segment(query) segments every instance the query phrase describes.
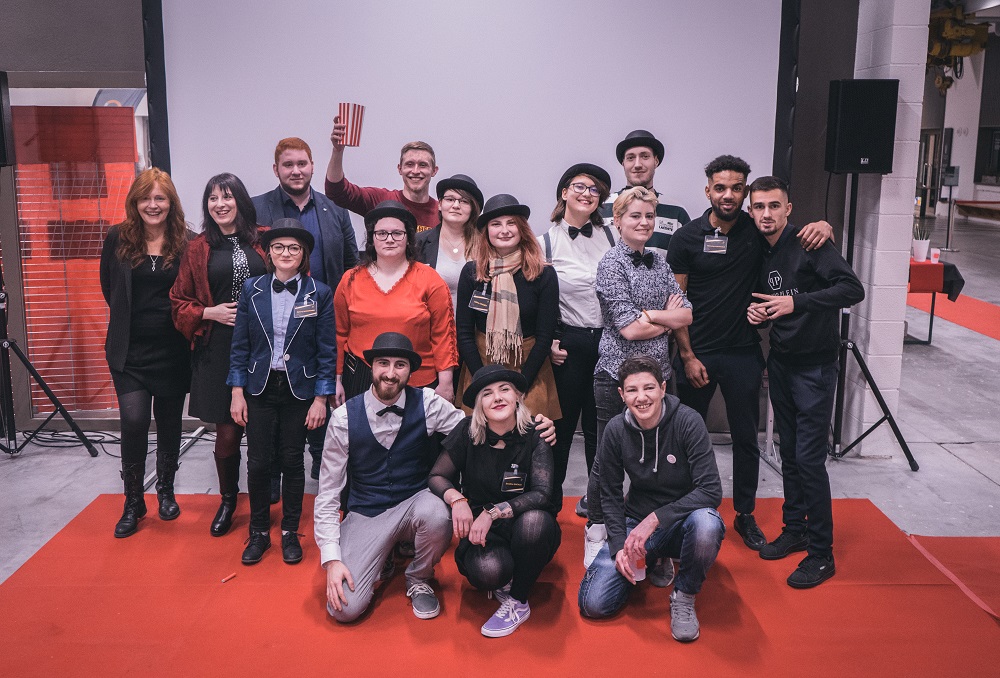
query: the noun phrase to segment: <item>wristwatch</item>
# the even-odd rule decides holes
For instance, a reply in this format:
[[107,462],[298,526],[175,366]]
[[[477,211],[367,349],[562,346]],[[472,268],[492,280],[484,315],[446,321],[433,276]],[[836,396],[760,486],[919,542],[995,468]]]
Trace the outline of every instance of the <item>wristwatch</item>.
[[501,516],[501,511],[494,504],[490,503],[483,506],[483,510],[489,514],[494,521],[500,520]]

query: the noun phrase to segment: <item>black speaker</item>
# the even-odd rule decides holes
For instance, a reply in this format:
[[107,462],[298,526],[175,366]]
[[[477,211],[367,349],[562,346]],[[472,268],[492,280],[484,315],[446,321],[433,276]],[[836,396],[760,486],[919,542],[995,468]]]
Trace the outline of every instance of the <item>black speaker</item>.
[[0,167],[14,165],[14,150],[11,109],[10,104],[7,75],[6,71],[0,71]]
[[895,79],[853,79],[831,81],[829,91],[827,138],[825,161],[825,171],[840,174],[859,173],[889,174],[892,170],[899,81]]

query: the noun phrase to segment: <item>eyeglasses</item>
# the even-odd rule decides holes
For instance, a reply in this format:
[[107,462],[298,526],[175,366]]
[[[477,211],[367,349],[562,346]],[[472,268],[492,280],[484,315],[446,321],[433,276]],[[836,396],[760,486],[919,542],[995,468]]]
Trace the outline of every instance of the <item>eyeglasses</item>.
[[405,240],[407,235],[405,231],[388,231],[380,230],[373,233],[374,238],[379,241],[385,241],[390,239],[394,241],[398,241]]
[[588,186],[582,183],[577,182],[569,185],[569,186],[575,193],[580,194],[587,192],[592,196],[599,197],[600,193],[600,189],[596,186]]
[[272,243],[270,246],[270,250],[274,253],[280,255],[286,251],[292,255],[296,255],[302,252],[303,248],[300,244],[293,244],[287,245],[280,243]]
[[449,196],[446,196],[441,199],[441,204],[446,205],[451,205],[457,203],[463,207],[472,205],[468,199],[461,197],[457,198]]

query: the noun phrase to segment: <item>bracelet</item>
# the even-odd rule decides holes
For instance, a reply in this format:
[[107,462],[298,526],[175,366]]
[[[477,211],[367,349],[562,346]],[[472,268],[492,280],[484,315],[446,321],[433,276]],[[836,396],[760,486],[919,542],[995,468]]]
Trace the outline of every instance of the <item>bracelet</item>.
[[647,310],[643,309],[641,312],[645,317],[650,324],[655,324],[652,319]]
[[449,503],[449,507],[454,507],[454,505],[460,502],[468,502],[468,498],[463,496],[458,497],[460,498],[455,499]]

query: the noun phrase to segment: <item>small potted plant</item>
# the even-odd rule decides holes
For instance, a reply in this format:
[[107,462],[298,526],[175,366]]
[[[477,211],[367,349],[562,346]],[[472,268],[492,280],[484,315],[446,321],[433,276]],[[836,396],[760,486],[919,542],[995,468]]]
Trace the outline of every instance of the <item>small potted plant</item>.
[[914,262],[923,262],[927,260],[930,243],[930,234],[933,227],[920,221],[916,221],[913,226],[913,234],[912,249]]

